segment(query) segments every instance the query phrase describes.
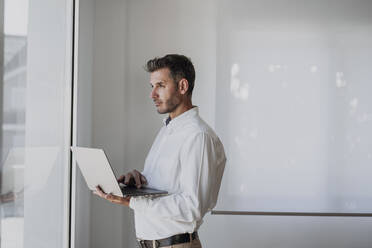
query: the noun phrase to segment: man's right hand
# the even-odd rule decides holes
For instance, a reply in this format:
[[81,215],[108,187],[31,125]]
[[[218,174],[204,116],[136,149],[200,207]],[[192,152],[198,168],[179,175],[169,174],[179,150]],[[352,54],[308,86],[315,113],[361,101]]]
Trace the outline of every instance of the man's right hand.
[[135,170],[132,171],[127,173],[127,174],[121,176],[116,180],[120,183],[122,183],[128,186],[136,186],[137,188],[141,188],[142,186],[147,184],[147,180],[146,179],[139,171]]

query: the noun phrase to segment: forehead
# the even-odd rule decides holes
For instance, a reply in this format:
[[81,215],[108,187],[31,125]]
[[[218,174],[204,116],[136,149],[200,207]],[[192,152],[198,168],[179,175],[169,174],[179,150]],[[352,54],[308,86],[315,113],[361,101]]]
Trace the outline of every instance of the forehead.
[[150,73],[150,82],[151,84],[155,84],[159,82],[167,82],[172,81],[172,78],[170,76],[170,70],[167,68],[163,68]]

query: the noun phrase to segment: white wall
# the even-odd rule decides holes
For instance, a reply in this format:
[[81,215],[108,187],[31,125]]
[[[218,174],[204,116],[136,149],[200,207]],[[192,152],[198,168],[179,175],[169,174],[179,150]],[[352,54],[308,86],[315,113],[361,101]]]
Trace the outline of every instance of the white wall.
[[[148,59],[170,53],[180,53],[191,57],[197,71],[194,98],[194,104],[199,105],[201,114],[208,123],[215,127],[216,106],[226,99],[216,99],[216,81],[221,74],[215,69],[225,66],[223,58],[230,53],[217,41],[224,36],[219,31],[219,17],[217,13],[218,4],[222,1],[187,1],[161,0],[155,1],[135,0],[111,1],[96,1],[94,32],[93,113],[93,146],[105,148],[116,170],[122,172],[135,168],[142,169],[146,155],[159,128],[163,117],[157,114],[151,100],[148,97],[150,89],[148,82],[149,78],[143,67]],[[368,233],[372,226],[372,220],[365,218],[311,217],[236,216],[215,216],[207,215],[200,231],[203,247],[291,247],[295,248],[318,247],[328,247],[358,248],[371,247],[372,240]],[[91,203],[91,247],[136,247],[132,212],[126,208],[115,206],[93,197]],[[240,10],[242,22],[236,24],[244,26],[244,4]]]
[[372,171],[371,165],[372,128],[367,128],[372,122],[372,100],[365,92],[372,91],[370,67],[372,63],[371,32],[372,18],[369,11],[372,7],[372,2],[340,0],[336,1],[297,1],[292,5],[291,1],[279,0],[251,1],[226,1],[220,1],[218,9],[218,64],[217,99],[225,99],[217,103],[216,128],[221,134],[229,158],[222,189],[220,209],[253,211],[342,212],[367,212],[372,210],[371,189],[366,189]]

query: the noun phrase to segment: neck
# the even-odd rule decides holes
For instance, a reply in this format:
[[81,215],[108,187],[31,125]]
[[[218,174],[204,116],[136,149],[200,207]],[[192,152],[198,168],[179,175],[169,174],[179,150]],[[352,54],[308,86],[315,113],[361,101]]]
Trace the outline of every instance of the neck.
[[169,113],[170,118],[173,119],[185,112],[191,109],[192,108],[193,108],[192,102],[190,101],[187,101],[183,102],[177,106],[177,108],[173,111]]

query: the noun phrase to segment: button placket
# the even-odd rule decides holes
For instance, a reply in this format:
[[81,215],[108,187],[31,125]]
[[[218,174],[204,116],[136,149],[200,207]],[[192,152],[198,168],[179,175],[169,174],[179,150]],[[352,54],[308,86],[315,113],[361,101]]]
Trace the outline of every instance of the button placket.
[[160,155],[160,154],[159,150],[160,151],[164,145],[167,139],[168,134],[168,130],[166,130],[165,133],[161,139],[158,145],[158,149],[154,152],[156,155],[157,156],[154,156],[152,164],[152,172],[156,169],[155,162],[156,161],[157,161]]

